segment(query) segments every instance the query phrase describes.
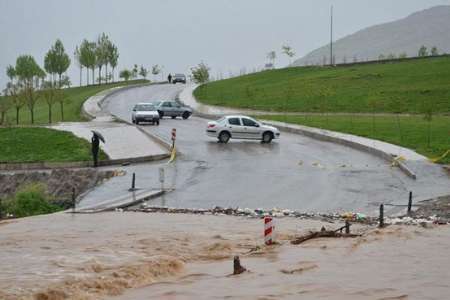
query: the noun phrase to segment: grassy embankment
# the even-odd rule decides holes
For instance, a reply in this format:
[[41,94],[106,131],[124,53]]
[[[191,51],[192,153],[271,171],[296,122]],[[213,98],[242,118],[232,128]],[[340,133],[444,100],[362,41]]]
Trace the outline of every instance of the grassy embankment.
[[[52,129],[37,127],[4,127],[0,129],[0,162],[57,162],[80,161],[87,161],[92,159],[91,148],[90,144],[87,140],[77,137],[70,132],[60,131]],[[100,153],[100,159],[107,159],[106,155],[102,150]]]
[[[280,112],[279,115],[264,116],[265,118],[317,127],[369,137],[408,147],[431,158],[438,157],[450,148],[450,56],[392,63],[358,65],[334,67],[308,67],[290,68],[267,71],[210,83],[197,89],[194,93],[198,100],[206,104]],[[444,163],[450,163],[450,155],[440,161]],[[299,113],[299,115],[283,115],[284,112]],[[305,116],[300,113],[317,113],[312,115]],[[367,115],[352,115],[356,113],[362,113]]]
[[[134,80],[127,82],[120,82],[108,84],[77,87],[64,89],[64,94],[67,98],[64,102],[64,121],[68,122],[85,121],[85,120],[81,115],[81,107],[85,100],[94,95],[104,90],[119,86],[123,86],[148,82],[145,80]],[[48,124],[48,107],[44,99],[41,97],[36,103],[34,115],[35,120],[35,124]],[[30,125],[30,113],[27,107],[25,106],[21,108],[19,116],[19,125]],[[60,122],[61,120],[60,106],[58,102],[53,105],[52,122]],[[16,113],[13,106],[7,113],[8,122],[14,126],[16,123]],[[0,96],[0,102],[2,100]]]
[[[0,162],[37,162],[48,161],[53,162],[84,161],[91,160],[90,143],[84,139],[78,138],[70,133],[45,128],[33,127],[0,127]],[[127,83],[121,82],[112,84],[70,88],[63,90],[67,98],[64,105],[64,121],[85,121],[81,115],[81,109],[82,105],[86,99],[102,91],[113,87],[127,85]],[[36,103],[35,112],[35,124],[47,124],[48,120],[48,108],[45,100],[41,99]],[[26,107],[23,107],[20,114],[20,121],[19,125],[30,125],[30,114]],[[53,121],[57,122],[61,120],[61,116],[59,108],[59,104],[55,104],[53,110]],[[9,124],[15,124],[15,112],[12,108],[8,113]],[[100,151],[100,159],[107,159],[106,153]],[[143,83],[143,80],[129,81],[129,84]]]

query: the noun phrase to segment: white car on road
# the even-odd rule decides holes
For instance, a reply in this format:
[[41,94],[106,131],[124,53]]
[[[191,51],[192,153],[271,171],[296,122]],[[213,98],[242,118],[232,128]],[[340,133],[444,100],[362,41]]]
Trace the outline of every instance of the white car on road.
[[157,110],[153,104],[151,103],[139,103],[134,106],[132,113],[132,123],[137,124],[137,125],[141,122],[149,122],[153,124],[159,125],[160,116]]
[[206,130],[207,135],[218,139],[220,143],[227,143],[230,138],[237,139],[247,139],[260,140],[264,143],[269,143],[274,139],[279,138],[280,134],[279,130],[277,128],[263,124],[248,116],[243,116],[237,115],[235,116],[226,116],[216,121],[208,122]]

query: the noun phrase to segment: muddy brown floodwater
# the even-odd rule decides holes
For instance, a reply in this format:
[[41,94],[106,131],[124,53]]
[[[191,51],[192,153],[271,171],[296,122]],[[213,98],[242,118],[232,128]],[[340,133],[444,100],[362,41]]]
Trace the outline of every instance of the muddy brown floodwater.
[[[341,225],[291,218],[276,219],[276,229],[279,246],[262,247],[262,220],[228,216],[132,213],[112,212],[92,215],[58,213],[52,215],[32,217],[0,223],[0,299],[209,299],[213,298],[274,299],[322,298],[327,299],[446,299],[450,291],[450,259],[447,253],[450,246],[450,228],[445,226],[426,229],[421,227],[393,226],[380,230],[373,227],[355,227],[354,230],[367,233],[362,237],[354,239],[326,239],[312,240],[297,246],[288,243],[295,235],[324,225],[328,228],[336,228]],[[229,276],[233,271],[232,257],[240,254],[242,264],[250,271],[236,276]],[[258,251],[250,251],[260,245]]]

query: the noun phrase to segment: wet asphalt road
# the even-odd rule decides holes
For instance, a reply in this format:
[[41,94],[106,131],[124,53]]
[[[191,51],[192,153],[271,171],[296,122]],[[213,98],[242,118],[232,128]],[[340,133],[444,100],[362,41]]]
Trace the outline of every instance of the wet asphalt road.
[[[219,144],[215,139],[206,136],[205,127],[208,120],[192,116],[189,120],[164,118],[159,126],[139,125],[144,129],[169,141],[172,127],[177,129],[177,149],[182,153],[173,164],[157,163],[136,165],[125,168],[128,173],[136,172],[138,185],[145,187],[158,187],[158,167],[164,167],[166,175],[165,187],[173,187],[174,191],[167,194],[161,199],[153,200],[152,204],[191,208],[209,208],[213,206],[269,209],[275,207],[311,211],[329,212],[340,211],[355,211],[375,214],[380,203],[391,203],[406,204],[409,189],[414,190],[416,198],[427,198],[432,194],[440,195],[450,191],[449,181],[433,166],[424,173],[437,172],[433,178],[421,176],[422,180],[414,181],[407,177],[396,168],[392,168],[384,161],[368,154],[335,144],[318,141],[299,135],[283,133],[280,139],[268,145],[255,141],[232,140],[227,144]],[[148,102],[164,99],[174,99],[184,86],[180,85],[154,85],[124,91],[107,98],[103,104],[104,108],[120,118],[130,120],[132,106],[138,102]],[[129,187],[128,179],[115,178],[98,189],[93,193],[117,195]]]

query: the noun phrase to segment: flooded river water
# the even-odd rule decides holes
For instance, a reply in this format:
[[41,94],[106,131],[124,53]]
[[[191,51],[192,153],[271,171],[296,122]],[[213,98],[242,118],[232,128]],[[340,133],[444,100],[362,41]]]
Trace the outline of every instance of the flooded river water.
[[[450,292],[450,259],[446,254],[450,246],[450,228],[446,226],[429,229],[418,227],[392,226],[382,230],[366,227],[356,227],[355,230],[367,232],[363,237],[352,239],[327,239],[313,240],[295,247],[288,242],[297,234],[322,227],[336,228],[340,225],[290,218],[276,219],[276,232],[280,245],[251,251],[262,244],[263,220],[229,216],[128,213],[113,212],[93,215],[72,215],[64,213],[34,217],[0,223],[0,245],[2,252],[0,259],[0,299],[211,299],[218,298],[261,299],[297,299],[302,296],[314,299],[445,299]],[[241,262],[250,271],[237,276],[229,276],[232,272],[232,256],[241,255]]]

